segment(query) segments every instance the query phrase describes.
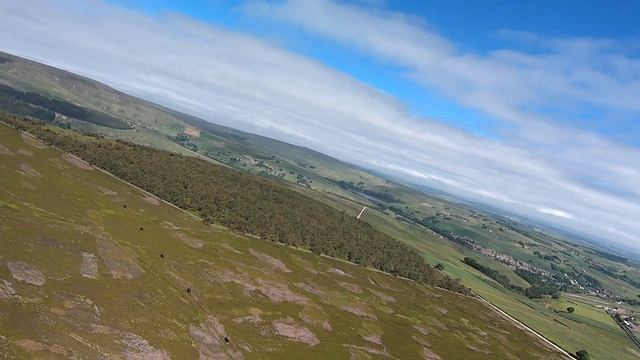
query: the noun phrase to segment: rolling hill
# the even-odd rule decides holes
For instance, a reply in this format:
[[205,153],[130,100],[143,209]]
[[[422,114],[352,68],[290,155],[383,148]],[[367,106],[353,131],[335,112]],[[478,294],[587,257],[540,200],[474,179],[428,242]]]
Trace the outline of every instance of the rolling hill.
[[561,355],[475,299],[311,253],[238,234],[218,226],[207,225],[198,218],[87,164],[81,159],[50,147],[28,134],[0,124],[0,245],[4,249],[0,254],[0,353],[10,358],[119,358],[284,359],[288,358],[475,359],[560,359]]

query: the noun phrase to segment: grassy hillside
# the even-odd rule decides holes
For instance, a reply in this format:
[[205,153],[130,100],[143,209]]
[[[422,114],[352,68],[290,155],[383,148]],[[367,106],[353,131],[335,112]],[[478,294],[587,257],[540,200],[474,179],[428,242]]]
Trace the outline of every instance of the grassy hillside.
[[554,359],[560,356],[540,344],[538,340],[511,324],[472,298],[421,285],[367,269],[254,238],[240,236],[218,227],[213,227],[76,159],[6,126],[0,125],[0,226],[2,230],[0,261],[0,353],[10,358],[89,358],[108,357],[173,359],[190,358],[302,358],[503,359]]
[[[637,299],[640,289],[640,266],[630,261],[554,234],[476,209],[436,193],[425,194],[410,187],[387,180],[375,174],[308,149],[221,126],[164,108],[122,93],[97,82],[70,73],[5,54],[0,54],[0,82],[20,90],[34,92],[108,114],[134,125],[134,130],[120,130],[101,126],[77,119],[68,119],[71,128],[107,136],[203,159],[267,178],[354,216],[366,205],[368,209],[361,219],[384,233],[415,248],[432,265],[443,263],[444,272],[455,278],[460,278],[464,284],[570,351],[586,348],[598,358],[606,359],[611,348],[619,359],[632,359],[637,356],[632,343],[624,338],[621,331],[604,331],[610,323],[581,322],[567,331],[566,321],[547,304],[562,301],[544,296],[540,299],[530,299],[518,292],[508,290],[460,261],[465,257],[471,257],[508,278],[511,284],[524,288],[534,285],[516,274],[514,265],[497,259],[508,257],[548,273],[548,280],[557,283],[563,297],[571,295],[587,296],[612,303]],[[626,302],[621,305],[634,315],[638,309]],[[475,248],[461,244],[457,239],[467,239]],[[594,343],[593,338],[601,339],[605,346]],[[592,310],[603,313],[591,303]]]

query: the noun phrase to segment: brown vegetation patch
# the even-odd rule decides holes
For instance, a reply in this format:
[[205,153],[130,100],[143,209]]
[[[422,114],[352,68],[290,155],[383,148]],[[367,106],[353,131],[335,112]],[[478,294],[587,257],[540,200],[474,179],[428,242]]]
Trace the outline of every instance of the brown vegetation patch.
[[13,152],[4,145],[2,144],[0,144],[0,155],[13,156],[14,154]]
[[146,196],[141,199],[146,202],[153,205],[158,206],[160,205],[160,202],[156,197],[149,195]]
[[10,262],[6,264],[12,276],[15,280],[25,282],[29,284],[37,286],[41,286],[45,284],[45,278],[43,272],[34,266],[24,262],[19,261],[15,262]]
[[202,240],[195,238],[185,233],[179,232],[175,233],[175,237],[183,243],[193,248],[202,248],[204,244]]
[[31,157],[35,155],[32,152],[22,148],[19,148],[17,152],[17,153],[21,155]]
[[289,273],[291,272],[282,261],[276,258],[269,255],[253,249],[249,249],[249,252],[255,257],[262,262],[276,270],[285,273]]
[[340,307],[340,309],[360,317],[375,320],[377,320],[376,316],[365,308],[364,306],[353,306],[348,305]]
[[369,289],[369,291],[383,301],[387,303],[395,303],[397,300],[392,296],[387,294],[373,289]]
[[21,173],[27,176],[40,178],[42,176],[39,172],[32,168],[29,164],[25,163],[23,163],[20,165]]
[[31,353],[36,352],[41,352],[45,351],[64,356],[65,357],[69,356],[68,350],[61,346],[56,344],[50,345],[37,341],[30,339],[21,339],[16,341],[15,340],[15,344],[26,351]]
[[3,279],[1,280],[0,281],[0,299],[3,300],[8,300],[12,298],[16,295],[16,292],[11,283],[12,282],[10,282]]
[[82,262],[80,268],[81,275],[86,278],[96,279],[98,274],[98,259],[96,255],[89,253],[85,252],[81,252]]
[[305,327],[298,325],[291,319],[286,319],[282,320],[276,320],[271,323],[278,335],[300,342],[304,343],[310,346],[314,346],[319,344],[320,342],[312,331]]
[[128,360],[170,360],[170,354],[164,350],[156,348],[150,345],[148,341],[138,335],[131,333],[125,333],[122,339],[122,343],[124,346],[123,357]]
[[430,349],[426,347],[424,347],[423,350],[423,359],[426,360],[442,360],[442,358]]
[[243,355],[241,351],[236,349],[234,344],[226,344],[224,341],[226,334],[224,326],[214,317],[209,315],[204,322],[197,326],[191,325],[189,328],[191,336],[198,346],[199,358],[201,360],[237,359],[242,359]]
[[62,155],[63,159],[72,165],[83,170],[94,170],[94,169],[90,164],[79,158],[73,155],[66,153]]
[[347,290],[355,294],[362,294],[363,292],[362,288],[359,286],[355,284],[346,282],[338,281],[338,285]]
[[132,279],[142,275],[144,271],[133,258],[121,249],[110,240],[102,237],[96,238],[98,254],[108,267],[113,277],[117,279]]
[[46,145],[39,140],[29,134],[22,132],[20,133],[21,137],[25,143],[37,149],[42,149],[47,148],[47,145]]

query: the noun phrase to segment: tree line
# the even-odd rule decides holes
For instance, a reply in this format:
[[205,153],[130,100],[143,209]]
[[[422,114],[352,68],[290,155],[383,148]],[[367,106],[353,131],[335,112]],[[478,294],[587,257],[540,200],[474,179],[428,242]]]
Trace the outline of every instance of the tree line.
[[457,281],[435,270],[411,247],[386,235],[354,217],[269,180],[214,164],[208,161],[118,140],[108,139],[98,135],[82,134],[15,117],[0,116],[5,121],[20,129],[31,133],[49,144],[76,155],[88,162],[109,172],[122,179],[200,216],[208,223],[218,223],[238,232],[252,234],[262,238],[308,249],[317,254],[324,254],[414,280],[420,283],[438,286],[457,292],[466,293],[470,291]]

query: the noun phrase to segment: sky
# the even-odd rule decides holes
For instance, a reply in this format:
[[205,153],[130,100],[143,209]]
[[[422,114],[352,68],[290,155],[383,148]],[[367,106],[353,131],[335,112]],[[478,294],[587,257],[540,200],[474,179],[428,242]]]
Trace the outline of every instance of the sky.
[[152,0],[0,0],[0,49],[96,79],[118,89],[213,122],[308,147],[349,162],[392,175],[409,183],[427,185],[453,194],[605,240],[618,247],[640,249],[640,24],[640,3],[635,1],[425,1],[415,2],[304,0],[294,1]]

